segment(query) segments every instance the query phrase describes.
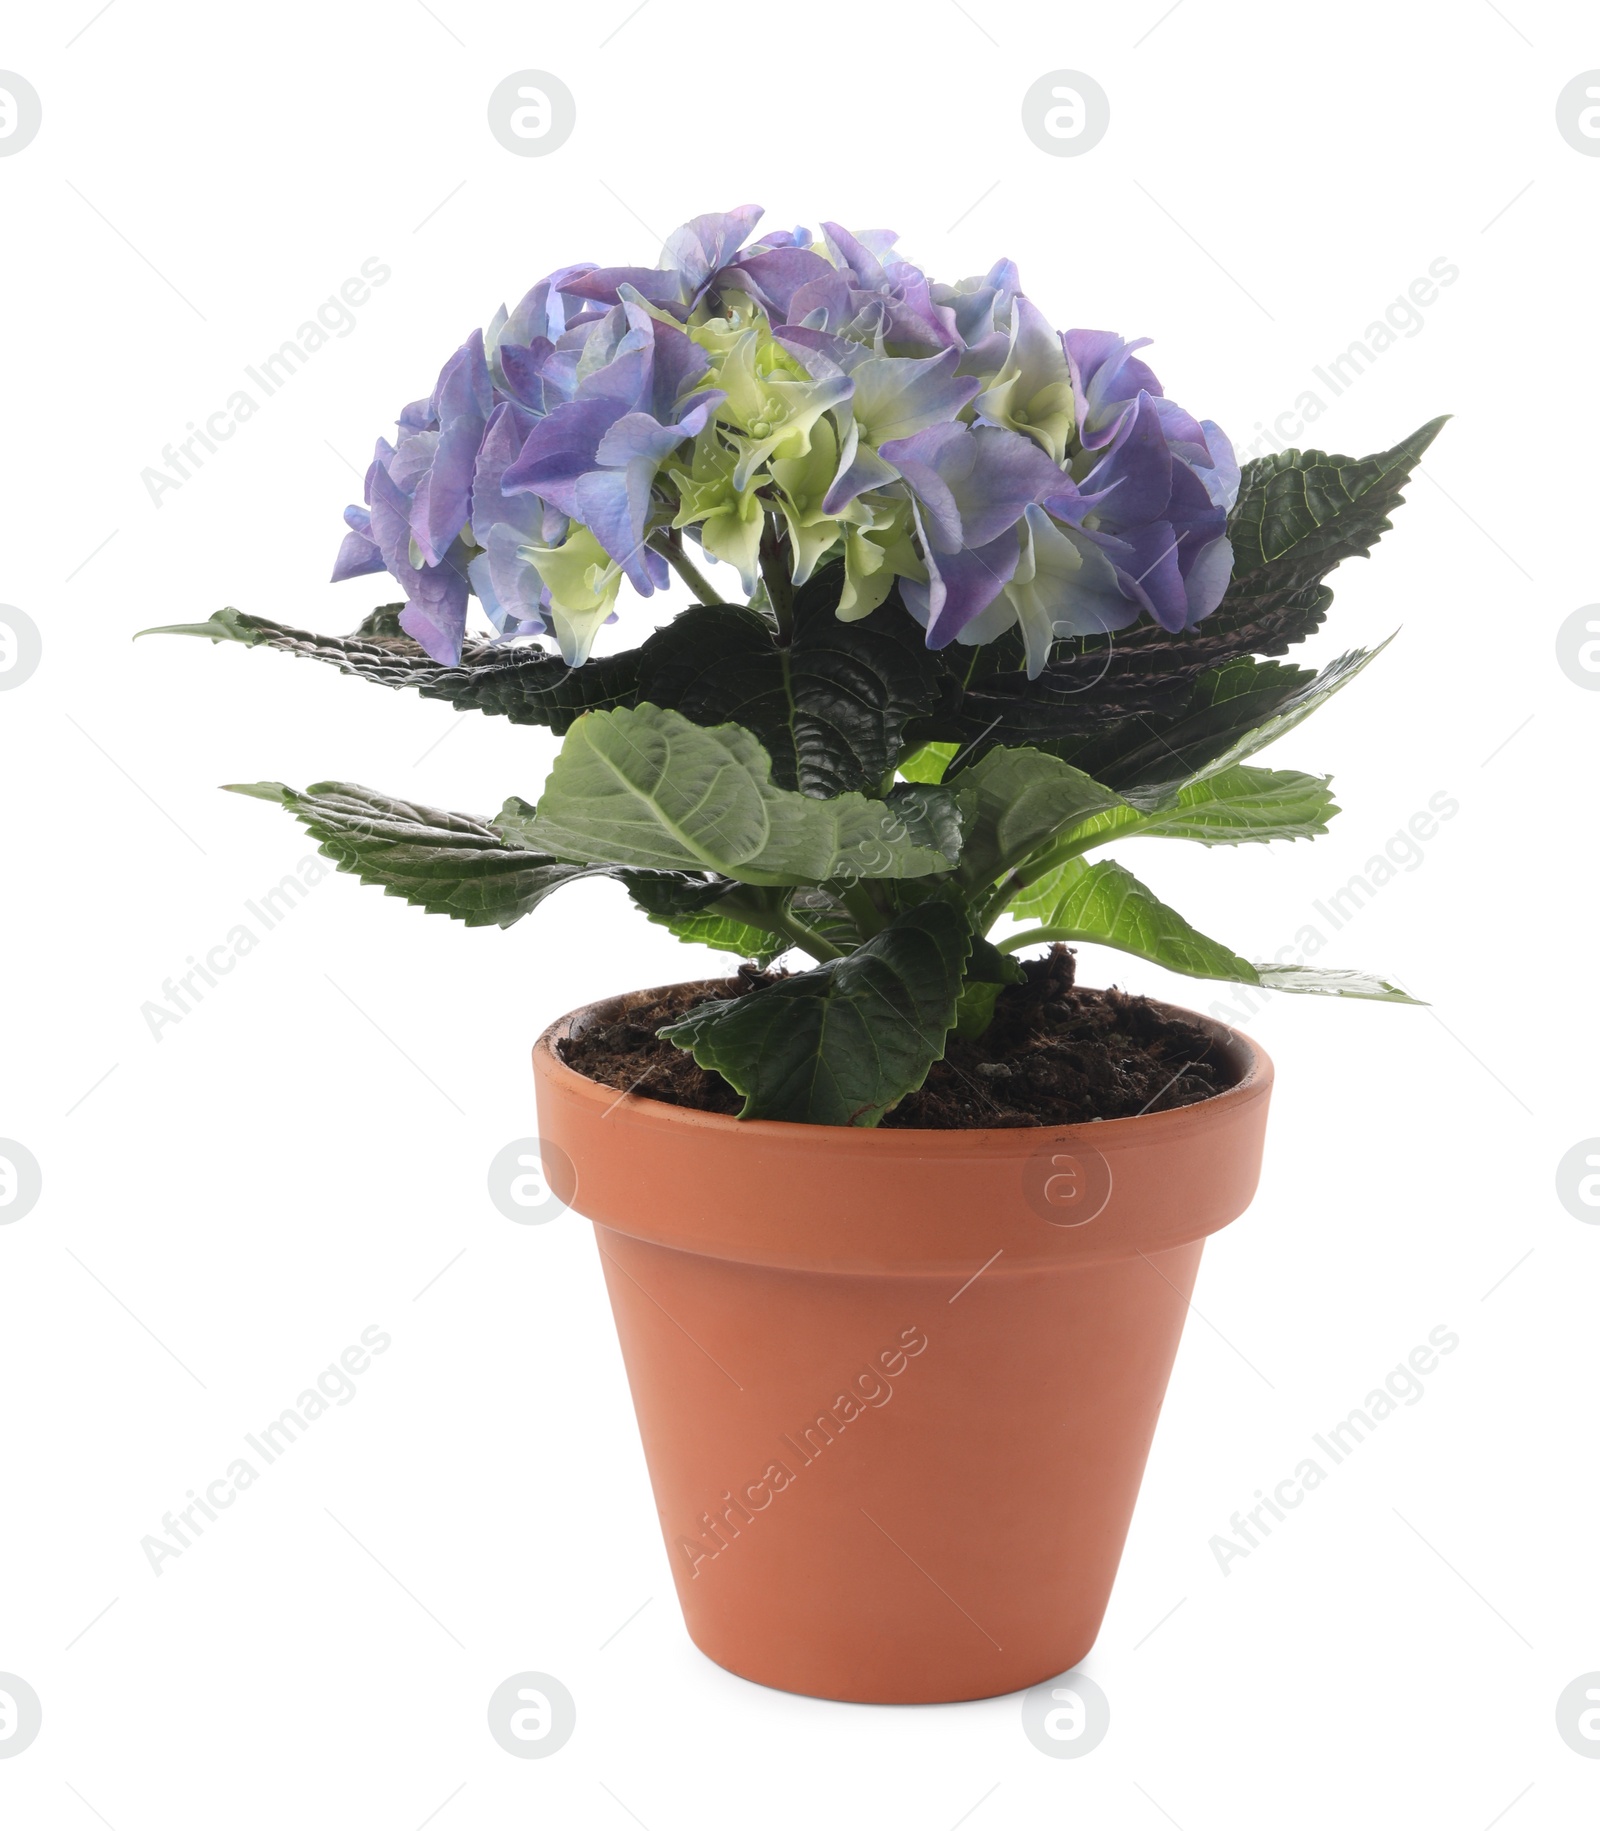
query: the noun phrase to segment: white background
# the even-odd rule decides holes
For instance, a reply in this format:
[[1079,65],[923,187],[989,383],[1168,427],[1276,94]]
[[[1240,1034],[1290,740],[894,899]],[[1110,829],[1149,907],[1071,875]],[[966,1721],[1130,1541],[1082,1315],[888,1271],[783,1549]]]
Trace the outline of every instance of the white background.
[[[42,1201],[0,1236],[0,1663],[43,1697],[44,1732],[0,1773],[7,1827],[646,1825],[1114,1826],[1401,1823],[1519,1831],[1592,1822],[1600,1771],[1556,1736],[1557,1693],[1600,1663],[1594,1560],[1595,1301],[1600,1237],[1556,1201],[1557,1160],[1596,1132],[1592,746],[1600,702],[1557,669],[1555,631],[1598,592],[1594,568],[1595,161],[1557,135],[1555,97],[1600,51],[1579,9],[1540,4],[1163,5],[751,7],[304,4],[80,4],[6,8],[0,58],[41,93],[43,132],[0,169],[4,328],[0,594],[44,631],[38,675],[0,700],[7,881],[0,1126],[43,1164]],[[129,636],[226,605],[337,632],[388,595],[383,579],[325,586],[357,467],[468,331],[553,266],[649,260],[677,221],[751,198],[777,223],[890,225],[933,274],[956,279],[1008,253],[1053,321],[1149,335],[1167,391],[1247,443],[1439,256],[1461,276],[1300,441],[1362,454],[1453,411],[1377,560],[1346,565],[1316,659],[1404,628],[1390,653],[1269,760],[1333,773],[1344,812],[1324,841],[1234,853],[1149,845],[1127,861],[1207,932],[1264,959],[1441,790],[1461,809],[1320,957],[1399,975],[1429,1010],[1278,998],[1250,1024],[1279,1068],[1264,1180],[1252,1212],[1210,1245],[1109,1618],[1086,1667],[1111,1699],[1111,1734],[1083,1760],[1048,1761],[1023,1738],[1016,1698],[919,1710],[848,1707],[763,1691],[704,1661],[679,1623],[588,1227],[514,1227],[487,1200],[488,1160],[534,1126],[528,1047],[551,1017],[594,996],[711,971],[602,884],[579,884],[513,931],[466,931],[331,877],[158,1042],[140,1010],[311,848],[279,811],[215,792],[227,780],[345,778],[480,814],[540,789],[553,741],[267,653]],[[371,1323],[394,1340],[338,1407],[159,1578],[139,1544]],[[1208,1543],[1440,1323],[1461,1346],[1272,1538],[1223,1574]],[[374,255],[393,278],[214,458],[155,507],[139,476]],[[492,1688],[527,1668],[557,1674],[578,1699],[578,1733],[552,1760],[512,1761],[484,1728]],[[578,99],[575,135],[548,158],[514,158],[486,130],[490,90],[527,67],[556,71]],[[1050,158],[1022,134],[1020,98],[1040,74],[1085,69],[1111,96],[1111,132],[1084,157]],[[1082,975],[1201,1005],[1220,990],[1086,949]]]

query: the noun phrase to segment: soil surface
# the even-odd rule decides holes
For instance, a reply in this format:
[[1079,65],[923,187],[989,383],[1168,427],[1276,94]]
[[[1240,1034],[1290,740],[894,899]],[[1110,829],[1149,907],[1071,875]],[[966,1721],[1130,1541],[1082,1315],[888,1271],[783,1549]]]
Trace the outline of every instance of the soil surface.
[[[889,1128],[948,1129],[1054,1125],[1124,1117],[1189,1105],[1226,1089],[1237,1079],[1212,1036],[1196,1025],[1168,1014],[1143,997],[1074,985],[1074,953],[1058,943],[1042,958],[1023,962],[1027,981],[1001,989],[989,1029],[975,1042],[953,1037],[921,1089],[906,1096],[880,1123]],[[615,1016],[560,1044],[561,1058],[591,1080],[677,1105],[731,1115],[743,1101],[719,1075],[699,1067],[690,1054],[659,1038],[655,1031],[703,1003],[755,991],[782,976],[746,966],[727,981],[628,995]]]

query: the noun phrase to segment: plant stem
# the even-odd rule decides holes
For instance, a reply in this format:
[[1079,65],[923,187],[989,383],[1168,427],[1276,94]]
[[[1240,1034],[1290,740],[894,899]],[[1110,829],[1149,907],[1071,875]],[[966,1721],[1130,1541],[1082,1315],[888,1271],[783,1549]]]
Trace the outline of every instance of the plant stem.
[[701,604],[716,605],[724,601],[687,555],[681,535],[675,531],[659,530],[648,542],[667,559],[669,565],[689,587]]
[[1023,887],[1017,880],[1015,872],[1011,872],[972,906],[972,913],[975,930],[979,935],[987,935],[989,929],[1004,911],[1011,898]]
[[793,586],[776,520],[771,515],[764,515],[759,551],[760,568],[777,624],[779,643],[785,645],[790,641],[793,625]]
[[1015,952],[1024,947],[1042,942],[1052,942],[1068,938],[1068,932],[1043,926],[1018,933],[996,944],[998,952],[1009,954]]
[[764,895],[759,892],[730,891],[710,906],[710,911],[779,934],[819,963],[844,957],[844,951],[800,922],[787,907],[781,893]]
[[839,899],[853,916],[865,939],[869,939],[887,926],[887,921],[865,884],[858,883],[841,891]]
[[845,951],[810,929],[786,910],[771,920],[771,925],[787,939],[820,963],[845,958]]
[[1075,840],[1040,849],[1011,870],[977,905],[976,916],[980,932],[985,933],[1016,895],[1071,860],[1084,856],[1098,846],[1134,836],[1153,822],[1154,816],[1147,816],[1113,830],[1095,830]]

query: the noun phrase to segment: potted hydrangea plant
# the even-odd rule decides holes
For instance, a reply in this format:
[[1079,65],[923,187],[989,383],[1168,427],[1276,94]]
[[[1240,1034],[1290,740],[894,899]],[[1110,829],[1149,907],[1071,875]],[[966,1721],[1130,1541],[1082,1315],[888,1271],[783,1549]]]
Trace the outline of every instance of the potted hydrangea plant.
[[[241,788],[287,807],[342,869],[434,913],[508,927],[572,879],[613,877],[652,923],[745,961],[733,978],[628,993],[553,1024],[534,1050],[541,1133],[552,1183],[594,1221],[676,1585],[695,1642],[732,1671],[794,1691],[879,1702],[990,1696],[1064,1671],[1089,1649],[1105,1608],[1205,1238],[1245,1209],[1258,1171],[1272,1067],[1247,1037],[1176,1007],[1075,985],[1072,942],[1103,943],[1191,976],[1342,997],[1404,1000],[1396,986],[1356,970],[1255,964],[1190,926],[1105,849],[1155,836],[1219,846],[1316,836],[1336,811],[1326,779],[1249,760],[1352,679],[1372,657],[1357,650],[1314,672],[1278,658],[1324,622],[1333,567],[1372,548],[1440,421],[1365,460],[1290,450],[1238,467],[1225,433],[1169,400],[1134,342],[1051,325],[1008,261],[954,286],[930,281],[881,233],[755,232],[756,208],[688,222],[652,268],[562,267],[465,343],[377,449],[333,577],[388,573],[404,594],[342,639],[228,609],[181,632],[293,652],[379,683],[550,730],[563,741],[541,795],[484,818],[426,808],[344,782]],[[624,591],[693,600],[629,642]],[[736,601],[705,576],[711,561],[738,575]]]

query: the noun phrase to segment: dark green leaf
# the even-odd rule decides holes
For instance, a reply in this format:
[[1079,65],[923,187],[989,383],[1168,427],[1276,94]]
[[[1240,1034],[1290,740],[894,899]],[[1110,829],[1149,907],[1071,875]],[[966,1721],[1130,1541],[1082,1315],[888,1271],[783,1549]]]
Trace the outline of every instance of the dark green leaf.
[[904,733],[910,721],[929,712],[936,699],[938,667],[915,623],[897,599],[858,622],[841,622],[835,614],[842,572],[830,566],[795,593],[793,639],[781,647],[766,619],[750,609],[728,606],[693,606],[651,637],[639,653],[639,700],[679,711],[698,725],[739,724],[754,733],[772,758],[774,783],[818,797],[877,787],[892,773],[905,751]]
[[1180,716],[1195,678],[1242,656],[1278,656],[1320,626],[1333,594],[1323,580],[1345,558],[1367,554],[1384,531],[1415,466],[1445,421],[1430,422],[1390,451],[1360,460],[1313,451],[1279,453],[1247,464],[1227,529],[1235,551],[1234,573],[1221,605],[1193,628],[1171,633],[1147,620],[1114,635],[1059,642],[1038,680],[1027,681],[1022,641],[1015,629],[980,648],[949,647],[940,651],[941,697],[937,709],[913,728],[918,742],[946,741],[970,746],[975,757],[994,744],[1051,747],[1079,761],[1068,747],[1120,727],[1120,743]]
[[970,938],[960,913],[945,902],[932,902],[907,911],[853,954],[735,1000],[707,1004],[660,1034],[690,1051],[701,1066],[720,1074],[745,1098],[740,1117],[835,1125],[875,1125],[895,1102],[921,1084],[953,1025]]
[[1288,450],[1247,465],[1236,505],[1229,518],[1228,535],[1234,550],[1234,568],[1229,588],[1217,613],[1235,621],[1247,614],[1257,618],[1302,599],[1347,557],[1366,556],[1392,524],[1388,516],[1403,500],[1402,492],[1418,462],[1445,424],[1446,415],[1429,422],[1388,451],[1359,460],[1315,451]]
[[[1112,647],[1091,650],[1079,644],[1059,644],[1041,675],[1030,681],[1022,638],[1014,628],[980,646],[951,645],[938,652],[940,698],[933,711],[912,726],[908,737],[919,746],[946,745],[965,762],[976,762],[988,749],[1000,746],[1050,746],[1102,732],[1131,717],[1164,717],[1183,704],[1191,681],[1215,661],[1185,662],[1169,645],[1176,640],[1155,629],[1165,642],[1157,653],[1147,656],[1136,643],[1126,659],[1119,644],[1145,634],[1143,627],[1114,638]],[[884,607],[899,606],[898,592],[892,592]]]
[[[822,943],[824,948],[831,947],[840,953],[849,953],[859,946],[865,937],[854,915],[829,890],[818,887],[799,887],[790,894],[789,907],[790,916]],[[927,897],[932,882],[927,879],[888,880],[876,888],[894,890],[903,881],[908,896]]]
[[232,791],[276,802],[287,808],[320,843],[319,850],[341,869],[427,910],[451,916],[470,926],[510,926],[566,882],[596,873],[596,867],[573,864],[527,848],[521,841],[528,804],[513,800],[493,823],[408,802],[349,783],[325,781],[299,793],[278,782],[229,785]]
[[835,616],[843,570],[832,565],[795,593],[793,640],[782,647],[764,616],[735,605],[692,605],[633,651],[594,658],[576,670],[540,649],[468,642],[459,667],[443,668],[398,628],[398,606],[380,607],[349,637],[328,637],[225,608],[205,623],[174,625],[144,632],[185,634],[275,649],[323,661],[359,678],[525,724],[547,725],[561,736],[581,712],[647,703],[678,710],[697,725],[737,723],[756,733],[772,759],[774,782],[816,796],[880,787],[905,754],[907,725],[930,711],[937,699],[939,666],[897,596],[867,619],[847,624]]
[[791,943],[776,933],[718,909],[740,888],[725,878],[684,873],[627,871],[619,873],[634,903],[654,923],[664,927],[681,940],[735,954],[765,966],[789,948]]
[[712,905],[738,887],[729,879],[712,874],[677,871],[641,871],[619,870],[617,874],[636,904],[651,917],[686,917],[703,913]]
[[366,616],[352,633],[355,638],[384,639],[402,642],[411,641],[400,621],[401,615],[407,606],[402,602],[376,607]]
[[885,804],[914,844],[941,852],[949,864],[954,865],[960,856],[963,842],[963,807],[973,805],[972,798],[936,784],[903,783],[895,786],[886,798]]
[[1012,956],[1004,953],[991,941],[982,937],[975,937],[964,975],[969,984],[992,984],[998,987],[1022,982],[1026,976],[1020,965]]
[[354,635],[342,638],[319,635],[226,608],[205,623],[165,626],[140,633],[186,634],[274,649],[322,661],[359,678],[396,689],[412,687],[424,698],[443,700],[459,709],[506,716],[513,723],[547,726],[560,736],[582,712],[634,703],[639,651],[592,659],[577,670],[541,650],[468,642],[458,667],[439,666],[392,621],[398,606],[385,606],[374,612]]
[[1073,750],[1072,762],[1119,791],[1125,800],[1146,811],[1166,806],[1186,784],[1204,774],[1216,773],[1251,755],[1300,722],[1364,668],[1385,645],[1344,654],[1317,673],[1280,662],[1240,659],[1200,678],[1183,715],[1162,725],[1137,723],[1102,740]]

